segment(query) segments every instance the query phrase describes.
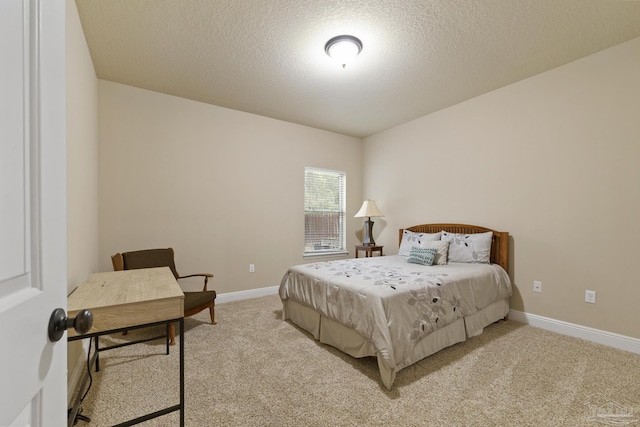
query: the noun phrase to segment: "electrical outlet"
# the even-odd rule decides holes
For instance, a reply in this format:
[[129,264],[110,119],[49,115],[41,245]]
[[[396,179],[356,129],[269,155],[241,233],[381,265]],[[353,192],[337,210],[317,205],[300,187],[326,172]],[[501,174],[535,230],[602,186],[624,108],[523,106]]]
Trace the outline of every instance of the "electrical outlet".
[[534,281],[533,284],[533,291],[536,292],[541,293],[542,291],[542,283],[539,281]]
[[596,302],[596,291],[586,290],[585,293],[585,302],[595,304]]
[[250,264],[249,267],[249,272],[251,273],[255,272],[255,268],[254,264]]

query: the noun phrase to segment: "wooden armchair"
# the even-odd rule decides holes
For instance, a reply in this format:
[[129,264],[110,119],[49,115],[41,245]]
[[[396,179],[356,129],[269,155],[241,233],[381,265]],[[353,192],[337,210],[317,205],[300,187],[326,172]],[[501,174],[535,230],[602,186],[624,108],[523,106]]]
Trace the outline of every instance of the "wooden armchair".
[[[192,277],[204,277],[204,285],[202,291],[192,292],[184,292],[185,297],[184,302],[184,317],[191,316],[207,308],[209,309],[212,324],[216,324],[215,317],[215,306],[216,290],[207,290],[208,279],[214,276],[208,273],[203,273],[180,276],[176,269],[174,259],[174,251],[172,247],[165,249],[154,249],[117,253],[111,257],[114,270],[115,271],[160,267],[169,267],[177,280]],[[175,327],[173,323],[169,326],[169,337],[171,346],[175,344]]]

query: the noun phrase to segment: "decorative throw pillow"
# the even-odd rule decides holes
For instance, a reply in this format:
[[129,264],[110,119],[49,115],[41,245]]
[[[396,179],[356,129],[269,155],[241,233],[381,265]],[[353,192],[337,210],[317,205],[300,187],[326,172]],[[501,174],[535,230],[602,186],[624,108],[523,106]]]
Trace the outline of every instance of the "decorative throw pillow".
[[490,253],[493,233],[489,232],[473,234],[459,234],[442,231],[442,240],[449,242],[449,248],[448,259],[452,262],[477,263],[490,263]]
[[413,263],[430,266],[433,265],[435,258],[437,254],[437,249],[427,248],[412,247],[410,250],[410,255],[407,260],[408,263]]
[[448,261],[449,242],[440,240],[436,241],[427,241],[421,243],[420,248],[431,249],[435,249],[437,252],[434,261],[434,265],[446,265]]
[[410,256],[410,251],[412,247],[420,247],[422,242],[431,241],[439,241],[441,238],[441,233],[415,233],[407,230],[403,230],[403,234],[401,244],[397,255],[404,256]]

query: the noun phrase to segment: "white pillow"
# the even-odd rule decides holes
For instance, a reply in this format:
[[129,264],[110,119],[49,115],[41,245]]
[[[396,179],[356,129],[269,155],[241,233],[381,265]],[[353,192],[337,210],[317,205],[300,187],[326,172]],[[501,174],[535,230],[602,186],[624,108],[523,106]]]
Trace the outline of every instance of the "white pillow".
[[442,240],[449,242],[449,247],[448,260],[451,262],[476,263],[490,263],[490,252],[493,233],[489,232],[473,234],[459,234],[442,231]]
[[432,241],[439,241],[441,238],[441,232],[433,233],[415,233],[407,230],[403,230],[403,234],[401,244],[397,255],[404,256],[410,256],[410,251],[412,247],[421,247],[421,242]]
[[441,240],[435,241],[426,241],[421,243],[420,248],[432,249],[436,249],[437,253],[434,260],[433,265],[446,265],[448,261],[449,242]]

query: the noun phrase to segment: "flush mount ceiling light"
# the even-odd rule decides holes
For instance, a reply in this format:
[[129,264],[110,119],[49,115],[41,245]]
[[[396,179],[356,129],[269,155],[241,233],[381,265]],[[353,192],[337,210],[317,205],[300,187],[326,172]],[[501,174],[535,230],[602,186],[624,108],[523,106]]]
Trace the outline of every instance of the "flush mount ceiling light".
[[361,51],[363,46],[361,40],[356,37],[349,35],[341,35],[331,38],[325,45],[325,51],[328,56],[335,60],[345,68],[348,63],[357,57]]

